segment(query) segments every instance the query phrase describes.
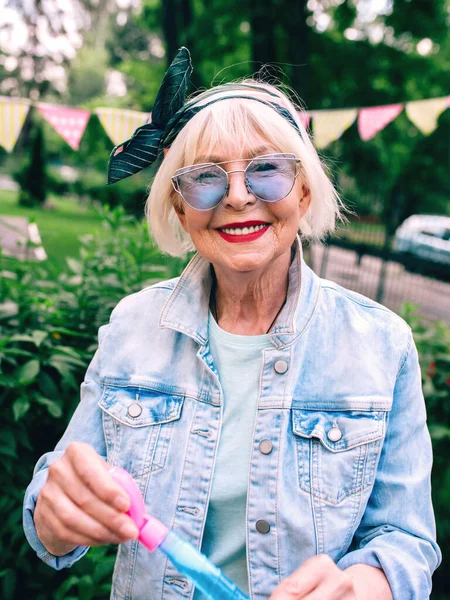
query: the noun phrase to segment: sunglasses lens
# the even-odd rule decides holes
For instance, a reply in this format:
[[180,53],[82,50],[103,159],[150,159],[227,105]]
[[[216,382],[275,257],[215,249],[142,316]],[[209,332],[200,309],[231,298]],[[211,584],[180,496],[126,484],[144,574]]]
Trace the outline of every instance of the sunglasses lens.
[[253,193],[261,199],[267,202],[275,202],[287,196],[292,189],[295,181],[296,169],[296,162],[295,157],[261,157],[253,160],[246,169],[246,179]]
[[201,167],[192,169],[186,172],[178,174],[176,178],[180,192],[185,201],[193,208],[199,210],[206,210],[211,209],[218,205],[226,193],[227,185],[227,176],[220,168],[214,165],[206,165]]

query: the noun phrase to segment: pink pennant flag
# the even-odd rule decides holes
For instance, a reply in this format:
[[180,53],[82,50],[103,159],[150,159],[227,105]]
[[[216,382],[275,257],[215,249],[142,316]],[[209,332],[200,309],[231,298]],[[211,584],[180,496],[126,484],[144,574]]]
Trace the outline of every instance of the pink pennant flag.
[[74,150],[78,150],[80,141],[87,125],[90,115],[90,110],[71,108],[62,106],[38,103],[37,108],[42,115],[53,127],[57,132]]
[[394,105],[389,105],[374,107],[360,109],[358,120],[358,129],[360,136],[363,141],[367,141],[371,139],[380,131],[384,128],[399,115],[403,108],[403,104],[392,104]]
[[310,117],[309,113],[301,111],[298,111],[297,114],[299,118],[299,119],[305,128],[306,129],[308,129],[310,121]]

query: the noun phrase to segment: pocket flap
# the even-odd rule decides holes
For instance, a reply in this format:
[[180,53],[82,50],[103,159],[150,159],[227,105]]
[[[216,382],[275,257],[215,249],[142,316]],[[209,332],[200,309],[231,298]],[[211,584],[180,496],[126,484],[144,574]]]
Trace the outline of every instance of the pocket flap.
[[[179,395],[165,394],[161,392],[138,387],[133,387],[105,386],[99,405],[104,411],[120,422],[131,427],[141,427],[145,426],[165,423],[176,420],[180,418],[184,397]],[[138,417],[134,417],[129,414],[129,408],[132,404],[136,404],[136,396],[138,396],[138,402],[142,410]]]
[[[383,438],[385,433],[386,411],[312,411],[292,409],[292,422],[294,434],[305,438],[317,438],[328,449],[333,452],[339,452]],[[339,440],[333,442],[333,435],[340,432],[341,436]],[[340,430],[329,434],[333,428]]]

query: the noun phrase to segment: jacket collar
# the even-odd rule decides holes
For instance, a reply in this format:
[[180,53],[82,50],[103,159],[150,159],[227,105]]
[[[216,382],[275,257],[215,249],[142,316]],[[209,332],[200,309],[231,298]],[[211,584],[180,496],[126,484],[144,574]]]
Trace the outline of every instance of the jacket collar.
[[[197,253],[183,271],[162,310],[160,320],[160,327],[173,329],[189,336],[201,345],[205,345],[208,338],[208,319],[209,301],[212,283],[210,264]],[[298,235],[294,244],[294,256],[289,269],[289,275],[288,294],[286,303],[279,315],[275,325],[270,333],[272,343],[279,349],[294,342],[303,332],[313,316],[318,301],[320,289],[320,280],[306,264],[303,259],[301,242]]]

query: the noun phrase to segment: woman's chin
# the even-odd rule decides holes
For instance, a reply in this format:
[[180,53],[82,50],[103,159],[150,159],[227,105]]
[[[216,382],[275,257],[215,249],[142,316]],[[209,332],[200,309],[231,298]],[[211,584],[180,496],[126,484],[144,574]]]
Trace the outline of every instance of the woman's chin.
[[234,255],[222,256],[217,261],[212,261],[214,266],[216,266],[220,269],[226,269],[238,273],[246,273],[263,269],[270,264],[270,257],[264,256],[262,252],[257,252],[253,253],[245,252],[240,253],[236,252]]

